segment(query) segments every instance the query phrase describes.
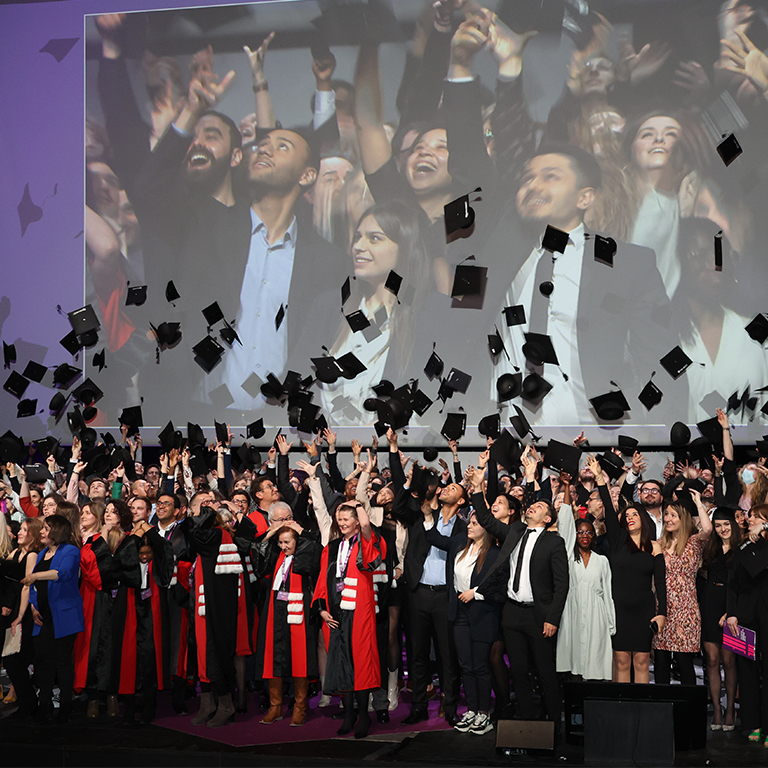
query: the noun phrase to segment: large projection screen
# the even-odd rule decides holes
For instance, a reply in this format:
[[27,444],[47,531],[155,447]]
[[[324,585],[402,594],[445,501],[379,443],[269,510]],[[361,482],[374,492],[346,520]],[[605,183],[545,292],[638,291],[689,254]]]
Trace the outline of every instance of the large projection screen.
[[[35,145],[36,158],[8,152],[13,188],[2,193],[19,217],[8,230],[25,262],[8,259],[3,339],[17,346],[17,373],[31,360],[50,367],[42,382],[31,381],[23,397],[39,399],[36,416],[16,420],[17,399],[3,391],[2,428],[38,434],[63,430],[48,411],[54,366],[68,361],[103,390],[96,425],[114,427],[123,408],[141,403],[145,425],[225,422],[239,428],[261,417],[267,427],[310,426],[320,413],[344,439],[370,434],[373,421],[397,420],[403,404],[372,410],[380,381],[421,393],[409,422],[409,443],[436,444],[448,413],[466,413],[467,442],[483,442],[476,426],[482,417],[500,411],[503,425],[520,408],[538,434],[564,440],[583,430],[594,444],[608,443],[618,427],[653,445],[665,444],[672,421],[695,424],[729,402],[743,442],[763,433],[768,361],[752,320],[767,308],[766,207],[768,80],[758,67],[768,43],[768,5],[756,2],[491,2],[440,15],[429,4],[295,1],[131,11],[118,22],[99,15],[127,10],[113,3],[67,3],[69,22],[79,12],[82,39],[47,52],[38,98],[20,98],[17,120],[4,127],[10,149]],[[71,356],[58,341],[72,330],[66,313],[91,304],[99,320],[98,340]],[[47,90],[65,123],[81,125],[46,144],[47,124],[32,143]],[[79,159],[82,178],[63,182],[31,166],[62,152]],[[547,394],[499,399],[497,381],[509,373]],[[598,413],[591,399],[620,390],[629,406],[621,419]],[[456,199],[461,216],[475,217],[472,226],[447,234],[443,205]],[[332,55],[336,111],[312,71]],[[212,84],[204,99],[222,118],[198,110],[183,128],[195,85]],[[261,385],[292,378],[305,382],[289,399],[265,396]],[[541,249],[546,225],[572,233],[562,254]],[[85,202],[84,224],[57,209],[62,193]],[[728,165],[716,148],[732,133],[744,152]],[[252,71],[249,55],[274,31],[260,70]],[[651,381],[664,396],[651,410],[638,398]],[[17,25],[42,19],[39,8],[13,8]],[[678,347],[684,354],[674,377],[661,360]],[[182,335],[158,346],[155,330],[164,323]],[[147,285],[145,303],[126,305],[129,289]],[[199,353],[202,341],[221,355],[211,368]],[[433,352],[444,362],[441,375],[424,372]],[[324,356],[341,361],[328,376],[316,362]],[[232,80],[220,99],[211,95],[223,79]],[[390,290],[393,271],[401,280],[397,294]],[[202,312],[216,302],[221,319]],[[167,300],[169,280],[180,296]],[[227,119],[245,135],[230,135]]]

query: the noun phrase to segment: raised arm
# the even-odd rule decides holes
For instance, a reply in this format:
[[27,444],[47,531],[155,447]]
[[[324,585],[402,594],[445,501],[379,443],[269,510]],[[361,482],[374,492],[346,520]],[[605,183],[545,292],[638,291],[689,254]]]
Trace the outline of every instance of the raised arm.
[[271,97],[268,90],[268,84],[264,72],[264,65],[267,48],[276,34],[273,30],[254,52],[247,46],[242,47],[248,58],[252,76],[252,87],[255,97],[255,111],[257,122],[257,127],[261,129],[270,129],[276,127],[276,122]]
[[576,540],[576,525],[573,513],[570,489],[571,478],[569,474],[562,472],[560,474],[560,481],[564,488],[564,499],[557,516],[558,526],[558,533],[563,539],[565,544],[566,552],[571,553],[574,548]]
[[483,495],[483,490],[484,470],[480,469],[475,469],[471,475],[472,495],[471,499],[474,512],[479,523],[486,530],[493,536],[503,542],[506,538],[510,531],[510,526],[496,519],[489,510]]
[[381,89],[378,56],[378,46],[371,43],[365,43],[360,47],[354,79],[355,89],[355,117],[360,145],[363,169],[366,174],[371,174],[377,171],[389,161],[392,156],[392,148],[384,128],[383,109],[383,101]]

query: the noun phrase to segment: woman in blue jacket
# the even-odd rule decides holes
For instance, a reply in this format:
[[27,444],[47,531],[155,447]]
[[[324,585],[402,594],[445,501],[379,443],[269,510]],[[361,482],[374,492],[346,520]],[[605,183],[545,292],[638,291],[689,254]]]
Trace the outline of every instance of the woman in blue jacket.
[[58,675],[60,695],[59,721],[66,722],[70,716],[74,679],[74,663],[73,652],[76,635],[84,630],[83,604],[78,585],[80,550],[68,542],[72,532],[70,523],[64,516],[56,514],[46,518],[41,533],[41,542],[45,548],[38,554],[36,566],[31,574],[22,580],[22,584],[31,585],[30,598],[34,622],[35,677],[39,692],[39,704],[41,717],[50,716],[54,681]]

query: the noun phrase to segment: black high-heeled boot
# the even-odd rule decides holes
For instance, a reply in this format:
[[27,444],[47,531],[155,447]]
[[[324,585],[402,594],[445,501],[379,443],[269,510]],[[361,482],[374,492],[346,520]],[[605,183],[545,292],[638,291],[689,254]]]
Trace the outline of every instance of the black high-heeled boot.
[[184,678],[177,676],[172,676],[172,704],[175,714],[188,714],[189,711],[185,703],[186,681]]
[[344,720],[341,726],[336,733],[341,736],[349,734],[357,719],[354,706],[354,692],[347,692],[343,694],[344,713],[345,711]]
[[358,718],[357,727],[354,735],[355,739],[367,738],[371,723],[371,719],[368,708],[369,691],[355,691],[355,697],[358,707]]

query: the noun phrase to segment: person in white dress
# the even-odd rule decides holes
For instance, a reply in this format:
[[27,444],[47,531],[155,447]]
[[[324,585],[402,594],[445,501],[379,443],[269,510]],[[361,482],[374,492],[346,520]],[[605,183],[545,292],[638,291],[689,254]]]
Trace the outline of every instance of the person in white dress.
[[612,680],[612,652],[611,637],[615,631],[615,610],[612,596],[610,563],[607,558],[592,551],[595,536],[594,527],[590,521],[582,520],[577,523],[574,518],[570,494],[570,477],[565,473],[561,473],[561,481],[565,490],[563,502],[558,513],[558,533],[564,540],[568,555],[570,586],[558,633],[556,663],[557,672],[568,672],[590,680]]

